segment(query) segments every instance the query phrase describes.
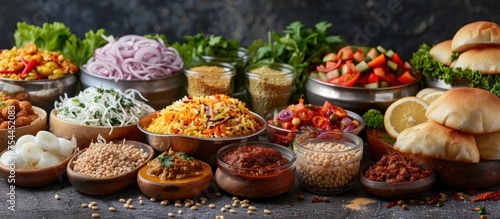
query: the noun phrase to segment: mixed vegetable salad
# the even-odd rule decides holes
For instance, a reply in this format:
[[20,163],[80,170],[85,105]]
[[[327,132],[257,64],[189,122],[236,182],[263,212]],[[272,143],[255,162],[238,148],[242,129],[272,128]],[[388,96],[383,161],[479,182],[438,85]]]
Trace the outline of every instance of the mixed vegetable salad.
[[391,50],[387,50],[381,46],[373,47],[359,47],[350,45],[342,48],[336,53],[329,53],[323,57],[323,64],[317,65],[315,69],[309,72],[309,76],[314,79],[337,85],[352,87],[352,86],[368,88],[380,88],[403,85],[412,83],[421,77],[421,73],[414,73],[409,63],[403,61],[398,53]]
[[332,104],[326,100],[322,106],[317,106],[309,104],[304,104],[304,100],[301,98],[298,104],[293,104],[281,110],[275,110],[273,119],[268,121],[269,125],[283,128],[290,131],[305,130],[309,128],[313,128],[321,130],[330,130],[348,132],[353,130],[360,126],[360,121],[350,118],[347,111],[343,108]]

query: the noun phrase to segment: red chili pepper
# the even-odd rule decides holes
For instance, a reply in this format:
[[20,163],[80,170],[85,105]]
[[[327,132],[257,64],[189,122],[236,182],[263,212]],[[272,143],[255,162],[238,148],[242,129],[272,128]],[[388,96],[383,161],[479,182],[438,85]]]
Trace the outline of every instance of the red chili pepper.
[[434,204],[438,202],[439,201],[439,197],[435,197],[427,201],[428,204]]
[[385,205],[387,206],[385,207],[390,208],[394,206],[397,205],[397,202],[391,202]]
[[20,73],[20,70],[0,70],[0,74],[15,74]]
[[314,196],[316,197],[313,197],[312,201],[311,199],[311,203],[315,203],[322,202],[324,201],[318,197]]
[[312,122],[314,126],[323,130],[330,127],[330,124],[329,119],[323,116],[315,116],[312,118]]
[[20,75],[21,78],[25,78],[28,74],[30,72],[40,63],[35,59],[31,59],[28,63],[23,70]]
[[500,191],[492,192],[494,191],[490,191],[486,192],[483,192],[479,194],[474,198],[471,200],[472,202],[481,201],[495,201],[500,200]]
[[459,195],[455,194],[453,194],[454,199],[458,201],[462,201],[462,199]]
[[28,65],[28,61],[26,61],[21,55],[20,57],[20,61],[24,64],[22,65],[27,66]]

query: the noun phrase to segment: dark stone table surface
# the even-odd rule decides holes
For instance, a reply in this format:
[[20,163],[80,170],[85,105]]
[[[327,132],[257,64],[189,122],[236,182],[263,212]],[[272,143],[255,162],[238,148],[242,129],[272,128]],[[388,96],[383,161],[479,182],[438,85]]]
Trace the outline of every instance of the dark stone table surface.
[[[200,196],[208,198],[206,204],[194,211],[186,207],[178,208],[171,202],[166,206],[162,206],[159,201],[152,202],[142,194],[136,184],[122,191],[107,196],[92,196],[81,193],[72,187],[66,176],[59,182],[42,188],[31,188],[15,187],[15,211],[9,210],[10,188],[4,179],[0,180],[0,198],[2,203],[0,207],[0,218],[91,218],[92,213],[99,213],[101,218],[169,218],[167,213],[174,213],[176,218],[215,218],[220,214],[227,218],[382,218],[479,218],[479,213],[472,209],[479,207],[485,207],[489,213],[489,218],[500,218],[500,201],[477,202],[463,201],[458,201],[453,198],[453,194],[462,191],[467,191],[436,184],[430,192],[418,198],[435,197],[442,193],[446,195],[447,199],[442,207],[429,204],[408,204],[409,210],[404,210],[399,205],[389,208],[385,207],[390,201],[380,199],[367,194],[356,181],[355,187],[347,192],[333,196],[327,196],[330,202],[312,202],[316,195],[307,192],[300,188],[297,182],[289,192],[275,197],[264,199],[250,199],[250,205],[257,208],[253,215],[247,215],[247,209],[239,207],[233,208],[238,212],[234,215],[228,211],[222,213],[221,208],[228,204],[232,204],[234,196],[223,192],[218,187],[215,182]],[[133,199],[132,203],[136,209],[125,209],[119,201],[120,198]],[[89,203],[95,201],[99,207],[99,211],[80,207],[84,203]],[[362,166],[372,162],[369,153],[366,148],[362,162]],[[479,190],[477,192],[500,190],[500,184],[495,187]],[[209,209],[208,204],[216,204],[216,209]],[[109,212],[108,207],[115,207],[117,212]],[[143,197],[144,205],[139,205],[139,197]],[[272,212],[268,215],[264,214],[264,208]],[[304,195],[304,200],[298,200],[299,195]],[[60,200],[55,200],[55,195],[60,195]],[[316,197],[322,200],[325,196],[320,195]],[[184,214],[177,214],[181,208]],[[372,202],[364,205],[363,201]],[[245,199],[239,196],[240,201]],[[217,196],[218,191],[222,196]]]

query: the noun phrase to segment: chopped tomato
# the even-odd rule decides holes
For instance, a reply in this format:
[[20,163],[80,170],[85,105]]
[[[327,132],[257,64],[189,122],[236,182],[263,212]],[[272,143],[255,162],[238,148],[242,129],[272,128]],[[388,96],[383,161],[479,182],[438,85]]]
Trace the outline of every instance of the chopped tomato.
[[307,108],[303,108],[301,109],[300,109],[295,112],[295,116],[301,120],[303,122],[307,122],[311,120],[315,114],[313,110]]
[[332,106],[331,108],[336,116],[338,117],[336,118],[343,118],[348,116],[347,111],[343,108],[339,106]]
[[401,82],[403,84],[408,84],[414,82],[416,80],[414,76],[413,76],[409,70],[406,71],[401,75],[397,78],[399,82]]
[[320,115],[316,116],[315,115],[312,119],[312,122],[315,127],[325,130],[328,128],[331,129],[329,119],[323,116],[318,116]]
[[333,78],[329,80],[328,79],[328,83],[335,84],[336,85],[340,85],[340,77],[336,77],[338,78]]
[[354,54],[351,46],[349,45],[350,46],[346,46],[339,50],[338,55],[338,57],[342,60],[350,60],[354,58]]
[[379,78],[376,73],[370,73],[368,79],[368,83],[374,83],[379,82]]
[[383,66],[386,62],[385,54],[380,54],[368,63],[368,66],[373,69],[373,68]]
[[351,72],[353,73],[348,73],[342,74],[339,81],[340,85],[345,86],[352,86],[358,81],[360,74],[360,72]]
[[397,81],[396,76],[392,73],[388,73],[388,75],[387,73],[383,79],[385,81],[391,84]]
[[326,66],[322,65],[317,66],[316,69],[318,72],[322,72],[326,73],[332,71],[336,69],[340,66],[341,62],[340,58],[337,62],[330,61],[326,62]]
[[288,129],[289,130],[293,128],[293,124],[290,122],[283,122],[281,125],[282,128],[284,129]]
[[365,74],[358,80],[358,84],[359,83],[363,85],[369,84],[368,83],[368,79],[371,74],[371,73],[367,74]]
[[353,58],[358,62],[364,61],[366,59],[365,55],[361,52],[361,49],[358,49],[358,51],[354,53]]
[[404,63],[402,59],[401,58],[398,53],[394,53],[392,57],[392,61],[397,64],[399,68],[404,68]]
[[374,75],[375,73],[378,77],[382,78],[385,77],[386,73],[385,69],[383,68],[385,67],[377,67],[373,69]]

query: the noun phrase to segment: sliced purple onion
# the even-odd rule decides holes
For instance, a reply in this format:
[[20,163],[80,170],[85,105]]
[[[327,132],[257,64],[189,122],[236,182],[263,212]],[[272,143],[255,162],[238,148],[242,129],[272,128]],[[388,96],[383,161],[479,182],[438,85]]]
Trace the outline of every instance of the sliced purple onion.
[[352,119],[351,119],[348,117],[344,117],[341,121],[342,126],[347,127],[351,125],[352,123]]
[[293,112],[289,109],[285,109],[283,110],[282,110],[278,113],[276,117],[281,121],[285,122],[289,122],[292,121],[293,117]]
[[87,73],[102,76],[116,81],[121,80],[146,80],[158,78],[178,73],[182,70],[184,63],[178,52],[172,47],[167,47],[162,40],[154,40],[138,35],[126,35],[116,40],[112,37],[107,38],[103,36],[109,43],[95,50],[93,57],[88,60],[82,67]]
[[342,131],[345,132],[349,132],[356,128],[357,126],[353,124],[352,124],[348,126]]

